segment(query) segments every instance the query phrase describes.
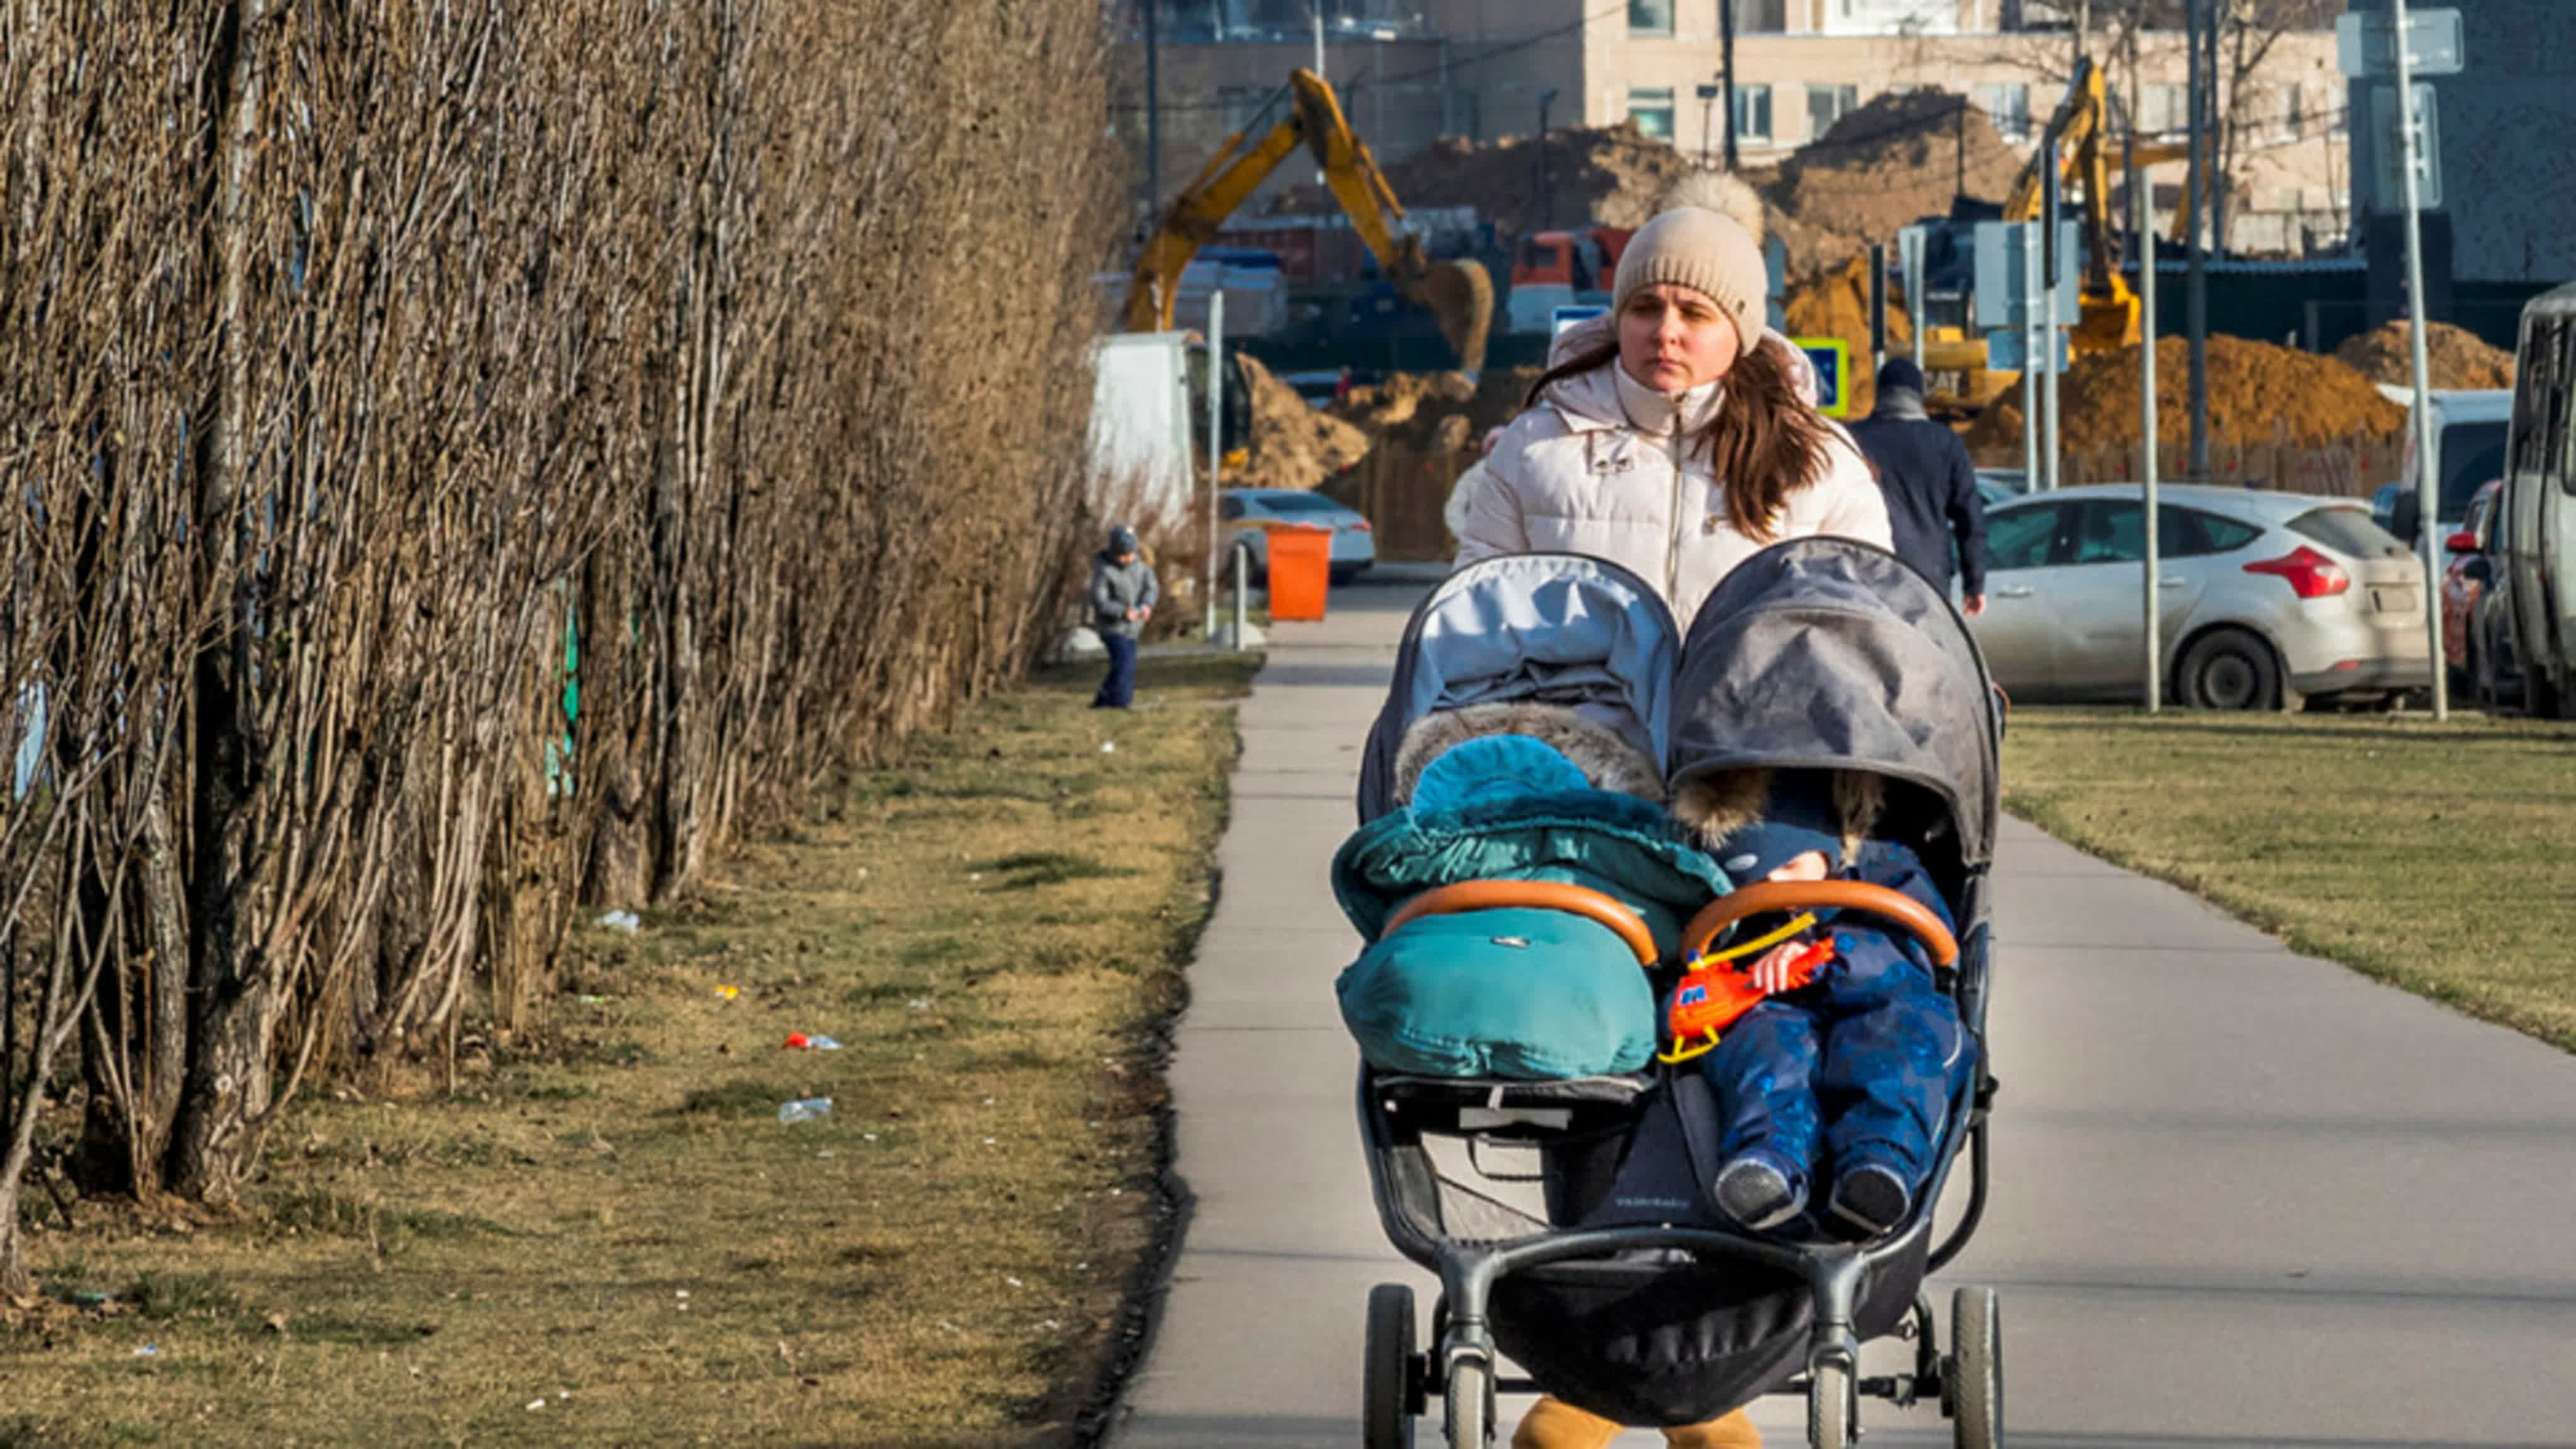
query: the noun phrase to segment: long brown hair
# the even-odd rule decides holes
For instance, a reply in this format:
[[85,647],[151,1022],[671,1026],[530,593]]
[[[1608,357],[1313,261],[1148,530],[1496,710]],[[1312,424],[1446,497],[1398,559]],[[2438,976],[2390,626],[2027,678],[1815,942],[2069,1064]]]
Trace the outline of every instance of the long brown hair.
[[[1765,335],[1758,344],[1740,355],[1723,379],[1724,397],[1710,424],[1692,441],[1701,447],[1721,485],[1727,521],[1744,536],[1768,544],[1789,494],[1820,480],[1829,469],[1832,426],[1798,395],[1786,346]],[[1553,382],[1617,363],[1619,347],[1615,337],[1545,371],[1529,391],[1524,405],[1535,406]]]

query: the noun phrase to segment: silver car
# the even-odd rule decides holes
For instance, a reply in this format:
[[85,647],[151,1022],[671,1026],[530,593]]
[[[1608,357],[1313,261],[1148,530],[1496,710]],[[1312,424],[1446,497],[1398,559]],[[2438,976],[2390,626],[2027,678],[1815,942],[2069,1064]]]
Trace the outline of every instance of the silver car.
[[[2166,697],[2178,703],[2218,709],[2279,709],[2308,698],[2355,702],[2387,700],[2431,684],[2421,565],[2354,500],[2174,484],[2160,489],[2158,590]],[[2143,531],[2141,489],[2132,483],[2059,489],[1994,506],[1987,512],[1987,608],[1968,622],[1998,684],[2017,699],[2135,699],[2141,697]]]
[[1366,572],[1376,561],[1372,526],[1361,513],[1321,493],[1291,488],[1229,488],[1220,494],[1220,515],[1229,529],[1250,546],[1254,578],[1266,580],[1268,564],[1266,522],[1332,530],[1328,570],[1332,584],[1345,583]]

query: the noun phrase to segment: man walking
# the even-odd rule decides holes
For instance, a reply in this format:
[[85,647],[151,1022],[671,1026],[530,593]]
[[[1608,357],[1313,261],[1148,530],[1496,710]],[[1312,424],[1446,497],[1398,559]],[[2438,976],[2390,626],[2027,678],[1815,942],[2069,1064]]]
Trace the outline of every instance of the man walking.
[[1949,427],[1929,418],[1923,403],[1924,375],[1911,358],[1895,357],[1884,363],[1878,371],[1876,404],[1870,416],[1849,429],[1854,440],[1876,468],[1889,513],[1895,554],[1946,590],[1952,579],[1954,548],[1964,614],[1980,614],[1984,608],[1985,524],[1973,464],[1961,440]]

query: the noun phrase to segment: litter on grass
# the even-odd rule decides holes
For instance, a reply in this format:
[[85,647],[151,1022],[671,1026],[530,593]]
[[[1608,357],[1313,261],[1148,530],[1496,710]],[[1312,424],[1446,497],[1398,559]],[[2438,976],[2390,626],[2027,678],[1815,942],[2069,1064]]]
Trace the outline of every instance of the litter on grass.
[[631,935],[640,932],[640,917],[633,912],[622,910],[612,910],[599,917],[598,925],[605,929]]

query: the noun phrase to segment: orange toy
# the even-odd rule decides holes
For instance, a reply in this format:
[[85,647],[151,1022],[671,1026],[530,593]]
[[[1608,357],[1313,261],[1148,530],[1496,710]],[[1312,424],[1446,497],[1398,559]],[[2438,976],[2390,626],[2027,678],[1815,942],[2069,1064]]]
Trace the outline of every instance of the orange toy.
[[[1720,1033],[1768,996],[1805,987],[1836,954],[1830,938],[1783,947],[1782,942],[1816,924],[1813,914],[1806,914],[1761,939],[1712,955],[1693,955],[1668,1011],[1669,1034],[1674,1046],[1658,1057],[1669,1064],[1687,1061],[1716,1047]],[[1737,964],[1743,958],[1772,947],[1782,947],[1748,966]]]

